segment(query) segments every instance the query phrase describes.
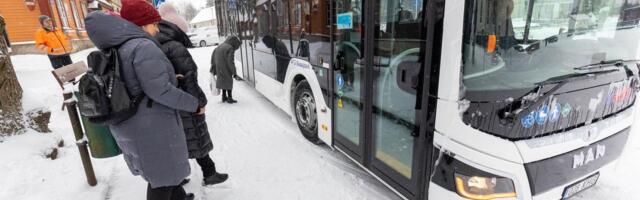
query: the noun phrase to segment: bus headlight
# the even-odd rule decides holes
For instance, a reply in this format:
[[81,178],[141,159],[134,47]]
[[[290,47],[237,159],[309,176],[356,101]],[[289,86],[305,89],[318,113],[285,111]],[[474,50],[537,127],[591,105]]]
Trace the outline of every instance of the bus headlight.
[[515,198],[516,196],[515,188],[512,180],[508,178],[500,177],[490,177],[472,176],[468,176],[457,173],[455,173],[455,182],[457,193],[461,196],[465,198],[477,200],[484,200],[500,198]]

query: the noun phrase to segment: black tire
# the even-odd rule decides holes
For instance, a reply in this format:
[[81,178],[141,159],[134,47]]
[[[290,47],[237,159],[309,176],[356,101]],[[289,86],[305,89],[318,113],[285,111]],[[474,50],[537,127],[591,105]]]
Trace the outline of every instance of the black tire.
[[202,40],[204,41],[200,41],[199,45],[201,46],[199,47],[206,47],[207,45],[206,41]]
[[318,136],[318,128],[317,111],[314,96],[313,98],[313,93],[308,82],[304,80],[297,84],[295,89],[294,96],[293,106],[294,110],[294,117],[296,117],[296,121],[299,128],[303,136],[309,141],[315,144],[320,144],[322,143]]

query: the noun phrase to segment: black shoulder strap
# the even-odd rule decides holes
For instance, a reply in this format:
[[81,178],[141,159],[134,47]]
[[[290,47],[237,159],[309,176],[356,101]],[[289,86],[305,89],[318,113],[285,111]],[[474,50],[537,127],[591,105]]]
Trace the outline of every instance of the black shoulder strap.
[[[114,65],[115,77],[123,81],[124,81],[124,77],[122,75],[121,64],[120,62],[118,50],[125,44],[129,41],[137,38],[129,38],[116,47],[111,48],[109,53],[110,53],[111,58]],[[138,95],[133,97],[133,103],[137,105],[138,104],[140,104],[146,95],[143,91],[142,93]],[[148,97],[147,107],[151,108],[152,106],[153,100],[152,100]],[[158,43],[152,40],[152,42],[156,43],[157,44]]]

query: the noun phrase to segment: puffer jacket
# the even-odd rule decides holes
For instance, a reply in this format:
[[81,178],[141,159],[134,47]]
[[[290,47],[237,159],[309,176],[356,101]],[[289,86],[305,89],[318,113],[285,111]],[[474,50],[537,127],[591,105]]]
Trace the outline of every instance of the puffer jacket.
[[52,31],[48,31],[43,28],[39,28],[35,35],[35,44],[37,48],[40,48],[45,50],[47,54],[52,55],[62,55],[71,53],[73,49],[67,37],[60,29],[56,29]]
[[[188,51],[186,47],[191,47],[192,45],[188,37],[178,26],[167,21],[161,21],[159,25],[160,32],[155,37],[161,45],[161,49],[172,63],[175,73],[184,75],[183,79],[178,80],[178,88],[179,88],[199,99],[200,106],[204,107],[207,103],[206,95],[198,84],[197,65]],[[209,154],[213,146],[204,115],[199,115],[189,112],[181,112],[181,116],[187,140],[187,145],[189,154],[189,158],[201,158]]]
[[86,25],[88,34],[92,42],[100,49],[117,48],[120,60],[123,78],[130,93],[134,96],[144,93],[146,96],[141,103],[135,115],[120,123],[109,126],[115,139],[132,174],[142,176],[154,188],[179,185],[190,172],[186,142],[183,126],[179,111],[196,112],[199,106],[198,99],[177,88],[177,82],[173,67],[160,48],[156,40],[136,25],[116,16],[111,16],[101,12],[94,12],[86,17]]

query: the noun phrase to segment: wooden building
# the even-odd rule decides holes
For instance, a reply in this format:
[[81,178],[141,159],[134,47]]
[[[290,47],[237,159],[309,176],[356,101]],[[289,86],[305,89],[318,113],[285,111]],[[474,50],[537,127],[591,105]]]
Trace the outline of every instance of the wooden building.
[[6,19],[9,40],[14,54],[35,53],[43,53],[36,49],[34,43],[36,30],[41,27],[38,20],[39,15],[46,15],[51,17],[56,27],[62,29],[68,37],[72,39],[72,43],[76,51],[93,46],[88,38],[85,28],[84,19],[89,12],[88,6],[88,2],[98,1],[102,6],[101,8],[105,10],[119,11],[121,5],[120,0],[0,0],[0,14]]

